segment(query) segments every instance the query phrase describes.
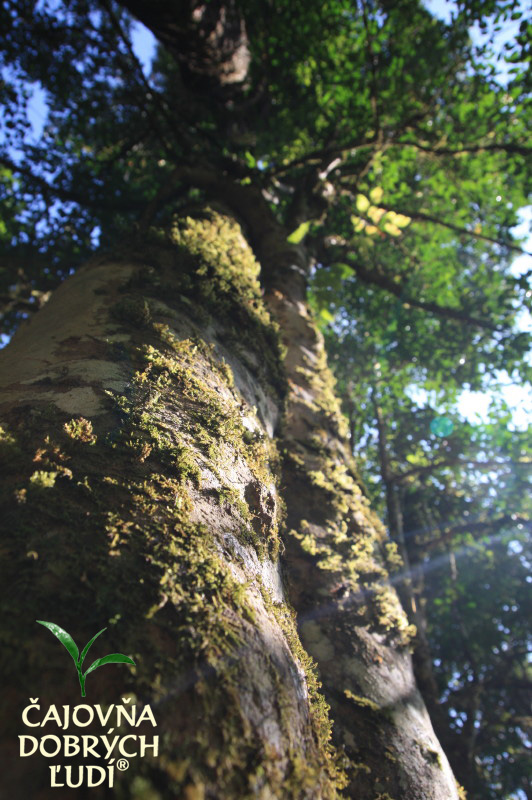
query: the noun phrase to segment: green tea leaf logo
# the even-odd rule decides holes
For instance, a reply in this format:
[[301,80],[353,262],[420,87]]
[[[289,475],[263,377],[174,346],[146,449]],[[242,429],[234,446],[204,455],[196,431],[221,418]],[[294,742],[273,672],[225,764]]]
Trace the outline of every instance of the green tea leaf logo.
[[135,665],[135,662],[129,657],[119,653],[111,654],[95,660],[87,670],[83,674],[82,669],[82,665],[89,649],[93,643],[107,628],[100,630],[85,646],[80,656],[78,648],[71,636],[57,624],[39,620],[35,620],[40,624],[46,627],[55,635],[68,651],[75,662],[81,689],[81,696],[85,698],[85,681],[88,674],[103,665],[113,663],[124,663]]

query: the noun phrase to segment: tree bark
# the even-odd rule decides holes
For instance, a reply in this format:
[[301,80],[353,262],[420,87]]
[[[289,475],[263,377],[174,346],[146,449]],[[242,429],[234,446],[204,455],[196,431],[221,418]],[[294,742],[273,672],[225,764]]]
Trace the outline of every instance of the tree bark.
[[[257,246],[269,282],[264,296],[258,281],[259,267],[237,223],[231,218],[211,211],[176,222],[174,229],[95,259],[64,283],[0,356],[2,587],[2,738],[5,749],[3,782],[6,797],[83,797],[215,799],[277,798],[456,798],[455,783],[414,683],[408,649],[408,626],[382,563],[387,538],[358,487],[321,340],[305,304],[305,258],[272,233]],[[44,709],[83,702],[108,706],[126,696],[153,710],[160,739],[159,754],[133,759],[111,789],[50,789],[50,765],[57,761],[38,754],[20,758],[18,736],[27,732],[20,715],[33,697]],[[87,700],[80,701],[76,675],[64,649],[36,620],[56,622],[82,645],[104,626],[109,628],[93,646],[95,658],[115,650],[133,657],[136,666],[108,665],[87,677]],[[47,724],[38,735],[72,733]],[[327,705],[319,691],[319,679],[332,710],[333,740]],[[308,653],[318,661],[319,677]]]

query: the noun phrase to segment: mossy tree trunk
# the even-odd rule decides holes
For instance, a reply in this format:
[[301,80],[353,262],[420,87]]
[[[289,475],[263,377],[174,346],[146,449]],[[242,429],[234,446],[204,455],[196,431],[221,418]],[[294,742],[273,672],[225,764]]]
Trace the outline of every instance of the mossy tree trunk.
[[[449,799],[457,796],[454,781],[413,681],[408,644],[410,631],[385,569],[394,556],[359,487],[319,334],[305,305],[305,255],[269,226],[254,247],[268,277],[261,289],[258,262],[234,219],[211,211],[177,221],[173,229],[92,261],[59,288],[46,307],[19,331],[0,359],[2,577],[2,673],[3,781],[8,797],[90,797],[199,799],[366,798]],[[130,693],[139,707],[149,703],[158,721],[159,755],[134,760],[111,789],[50,789],[48,757],[19,757],[17,736],[26,733],[20,715],[32,696],[42,707],[81,703],[76,673],[64,649],[35,619],[56,622],[82,645],[104,626],[109,628],[93,647],[95,658],[117,650],[133,657],[136,667],[110,665],[88,676],[86,702],[107,705]],[[63,733],[48,727],[38,733]]]

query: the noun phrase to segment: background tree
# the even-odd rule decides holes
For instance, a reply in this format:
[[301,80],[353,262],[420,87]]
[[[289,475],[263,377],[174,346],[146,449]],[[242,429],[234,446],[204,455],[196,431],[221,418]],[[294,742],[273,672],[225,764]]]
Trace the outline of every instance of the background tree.
[[[511,796],[520,787],[524,787],[529,687],[526,662],[529,608],[528,591],[530,515],[527,494],[529,464],[528,432],[513,429],[512,417],[503,400],[494,393],[488,420],[473,425],[458,414],[456,396],[465,379],[452,374],[462,350],[448,360],[449,340],[435,340],[430,351],[412,346],[411,360],[403,358],[398,339],[409,334],[403,326],[397,335],[396,319],[384,325],[384,341],[364,336],[364,313],[356,315],[361,329],[352,328],[339,337],[330,332],[330,348],[352,428],[352,439],[373,504],[387,521],[389,531],[408,570],[398,570],[395,583],[418,631],[414,659],[417,679],[439,736],[456,773],[473,797]],[[475,358],[465,374],[474,383]],[[415,316],[410,314],[407,328],[415,324]],[[423,369],[424,380],[414,376]],[[386,347],[396,337],[396,347]]]
[[[5,638],[10,653],[6,721],[18,714],[30,666],[58,663],[52,644],[36,656],[32,624],[37,603],[59,622],[68,599],[67,629],[73,633],[108,619],[140,666],[130,686],[142,702],[157,701],[165,737],[163,755],[117,789],[124,796],[246,797],[393,796],[448,798],[456,792],[412,681],[406,646],[413,633],[390,588],[382,556],[395,565],[394,538],[411,573],[396,579],[418,630],[415,655],[419,683],[456,771],[474,797],[512,792],[522,783],[524,606],[517,587],[525,566],[514,524],[524,525],[518,477],[527,456],[500,417],[478,431],[436,419],[429,440],[427,410],[407,397],[412,384],[453,401],[464,384],[477,388],[499,368],[528,376],[522,362],[528,340],[515,326],[519,306],[528,300],[526,280],[510,274],[511,256],[521,249],[512,234],[526,186],[526,24],[516,3],[461,4],[448,26],[412,1],[396,3],[126,3],[4,4],[4,94],[2,280],[5,332],[46,302],[51,291],[99,246],[105,253],[62,286],[29,327],[23,326],[3,357],[4,541],[10,557]],[[519,31],[504,53],[511,65],[507,85],[498,83],[489,44],[472,46],[468,29],[481,17],[482,25],[512,19]],[[364,442],[367,466],[381,473],[389,534],[371,514],[348,450]],[[308,278],[335,362],[351,425],[351,444],[332,389],[320,336],[304,304]],[[146,76],[131,46],[131,22],[125,7],[151,29],[161,45],[151,75]],[[31,141],[25,103],[32,81],[44,86],[49,110],[40,140]],[[281,527],[285,569],[305,653],[299,642],[276,571]],[[14,762],[8,777],[13,788],[41,786],[38,766],[23,777]],[[508,564],[495,608],[490,596],[495,558]],[[315,657],[334,725],[331,744],[328,716],[306,653]],[[483,469],[506,476],[495,503],[489,482],[478,480]],[[110,675],[100,677],[100,690],[109,701],[125,685]],[[46,671],[46,685],[66,698],[61,680]],[[464,575],[456,553],[471,565]]]

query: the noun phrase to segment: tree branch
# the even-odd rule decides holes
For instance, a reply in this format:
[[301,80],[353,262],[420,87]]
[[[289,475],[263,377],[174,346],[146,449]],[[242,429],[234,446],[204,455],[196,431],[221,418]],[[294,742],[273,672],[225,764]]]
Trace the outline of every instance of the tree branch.
[[[425,221],[450,229],[460,234],[492,243],[526,255],[532,255],[532,253],[519,246],[509,242],[482,234],[441,219],[441,218],[431,216],[419,211],[413,211],[385,205],[379,202],[379,208],[406,216],[410,217],[412,220]],[[344,188],[344,192],[354,200],[354,193],[349,189]]]
[[[343,258],[353,269],[358,278],[368,285],[376,286],[396,296],[403,304],[429,312],[441,317],[453,319],[459,322],[474,325],[481,328],[493,331],[500,331],[499,326],[487,320],[472,316],[463,310],[440,305],[436,303],[419,300],[411,296],[405,296],[403,282],[398,284],[383,274],[375,269],[371,270],[365,268],[359,262],[355,263],[351,255],[344,249]],[[325,263],[330,259],[324,257],[319,259]]]
[[[101,211],[104,206],[111,201],[106,201],[101,198],[91,198],[85,193],[81,193],[55,185],[49,182],[41,176],[36,175],[28,168],[17,164],[4,155],[0,155],[0,164],[8,168],[14,173],[23,176],[40,188],[44,195],[53,196],[65,202],[71,202],[85,208]],[[114,196],[112,199],[112,207],[115,212],[118,208],[123,211],[130,212],[137,208],[124,203],[120,203]]]
[[494,466],[503,466],[515,463],[513,460],[502,462],[494,460],[484,461],[480,461],[458,458],[453,459],[444,459],[433,463],[408,470],[391,476],[390,480],[395,483],[401,483],[409,478],[413,476],[422,475],[443,467],[461,465],[467,465],[475,467],[487,468]]
[[208,3],[196,5],[192,14],[193,5],[180,0],[160,0],[156,3],[148,3],[143,0],[119,0],[122,5],[149,29],[179,65],[185,82],[196,91],[211,93],[211,100],[233,99],[240,94],[248,73],[250,58],[247,34],[243,18],[237,3],[232,0],[212,0]]
[[450,541],[455,535],[463,533],[479,533],[500,528],[507,525],[521,524],[532,530],[532,521],[522,516],[513,514],[515,515],[504,515],[496,518],[461,524],[456,525],[448,528],[443,528],[442,535],[435,539],[433,539],[424,546],[432,548]]
[[87,199],[70,190],[55,186],[40,176],[34,174],[29,168],[18,165],[5,156],[0,154],[0,164],[6,167],[14,173],[17,173],[27,178],[42,189],[45,194],[50,194],[66,202],[73,202],[79,205],[91,206],[95,204],[87,203]]
[[458,148],[438,147],[431,147],[415,141],[399,141],[393,142],[391,146],[410,146],[428,153],[439,155],[449,155],[456,156],[468,153],[474,153],[490,151],[513,153],[529,157],[532,153],[532,148],[516,143],[511,143],[471,144],[464,145]]
[[[532,155],[532,148],[516,143],[493,143],[484,145],[472,144],[464,144],[460,148],[432,147],[411,140],[403,141],[396,139],[393,135],[381,144],[387,149],[394,147],[412,147],[437,156],[444,156],[451,155],[456,156],[467,153],[478,153],[488,151],[495,151],[520,154],[526,157]],[[377,137],[375,135],[371,140],[367,140],[348,143],[334,147],[329,147],[315,150],[288,163],[273,169],[269,174],[276,175],[281,175],[295,168],[312,163],[321,163],[321,161],[351,154],[357,150],[378,147]]]
[[[189,147],[194,143],[193,133],[185,130],[185,126],[181,123],[177,115],[173,114],[159,92],[151,86],[145,75],[141,64],[134,51],[130,41],[124,32],[120,21],[115,13],[110,0],[100,0],[105,9],[118,36],[126,48],[128,57],[133,67],[132,74],[139,88],[143,89],[147,100],[152,99],[160,115],[172,133],[177,133],[185,145]],[[169,157],[175,157],[174,149],[168,140],[156,117],[143,102],[142,107],[156,136],[160,141],[164,150]],[[182,117],[186,103],[180,110]],[[125,66],[130,70],[129,64]]]
[[[532,252],[526,250],[514,244],[479,233],[470,230],[441,219],[419,212],[398,211],[395,213],[400,213],[409,216],[413,219],[422,220],[445,227],[463,235],[465,235],[492,243],[526,255],[532,255]],[[389,208],[385,210],[396,210]],[[380,207],[386,208],[384,205]]]

